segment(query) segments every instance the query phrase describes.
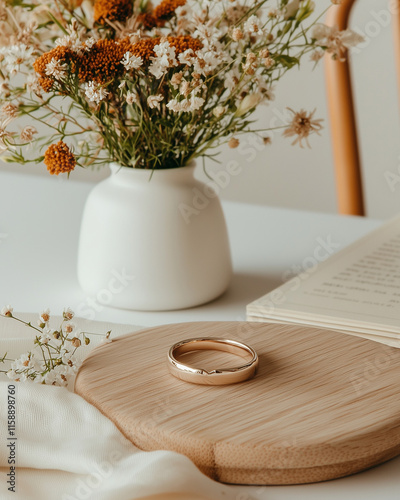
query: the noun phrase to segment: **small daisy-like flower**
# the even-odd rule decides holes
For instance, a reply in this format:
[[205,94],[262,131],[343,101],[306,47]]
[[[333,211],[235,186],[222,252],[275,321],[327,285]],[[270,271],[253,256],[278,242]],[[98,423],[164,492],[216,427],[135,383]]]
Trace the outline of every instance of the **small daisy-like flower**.
[[127,71],[131,70],[132,69],[138,69],[143,63],[142,57],[138,57],[132,54],[129,51],[125,53],[123,58],[121,62]]
[[312,36],[316,41],[316,45],[326,48],[326,52],[331,53],[334,59],[344,60],[344,55],[348,49],[355,46],[365,40],[362,36],[352,30],[348,29],[341,32],[337,27],[330,27],[323,24],[316,24],[313,29]]
[[238,41],[244,38],[244,36],[243,31],[239,28],[234,28],[232,32],[231,37],[234,41]]
[[8,317],[12,317],[13,309],[10,305],[6,305],[8,306],[3,307],[1,311],[1,315]]
[[309,148],[310,146],[308,138],[312,133],[316,133],[320,135],[319,133],[322,128],[321,122],[324,120],[320,119],[314,119],[313,117],[316,110],[308,114],[305,110],[301,110],[298,112],[296,112],[290,108],[287,109],[293,114],[293,118],[291,122],[282,134],[286,137],[291,137],[296,136],[295,140],[292,143],[294,146],[297,142],[302,148],[303,146],[302,141],[304,140]]
[[90,102],[94,102],[98,104],[103,100],[106,98],[109,93],[103,86],[99,85],[92,81],[89,82],[84,84],[85,95]]
[[0,53],[5,57],[5,61],[6,69],[11,75],[15,75],[18,71],[21,65],[22,65],[31,58],[33,51],[33,47],[28,47],[22,43],[21,44],[11,45],[13,46],[4,47],[0,49]]
[[240,143],[238,139],[233,137],[229,140],[228,145],[229,147],[233,149],[238,147]]
[[65,323],[63,330],[64,328],[65,333],[67,333],[68,334],[73,332],[75,328],[75,325],[71,323],[67,323],[66,325]]
[[218,118],[224,115],[225,114],[227,109],[226,106],[219,105],[215,107],[213,111],[214,116]]
[[147,100],[148,105],[151,109],[155,109],[156,107],[159,111],[160,107],[160,103],[163,99],[163,96],[160,94],[156,95],[150,95]]
[[44,162],[46,166],[51,175],[58,175],[61,173],[68,173],[75,169],[76,161],[75,157],[68,147],[62,140],[57,143],[49,146],[45,153],[44,158]]
[[40,318],[41,319],[43,323],[48,323],[50,319],[50,309],[47,309],[41,313]]
[[63,80],[67,74],[67,69],[68,67],[66,63],[63,63],[59,60],[53,57],[50,62],[46,65],[45,70],[46,77],[47,76],[51,77],[57,80]]
[[48,344],[48,342],[52,340],[52,337],[49,332],[46,332],[40,336],[40,342],[44,344]]
[[68,309],[64,309],[63,314],[63,318],[67,320],[72,320],[75,314],[74,313],[70,308],[66,308]]
[[171,79],[171,85],[175,88],[173,89],[178,89],[183,77],[183,75],[182,71],[179,72],[174,74]]
[[5,116],[10,118],[14,118],[17,116],[18,112],[18,106],[15,105],[11,103],[7,103],[3,105],[1,109],[1,114]]
[[262,22],[257,16],[253,15],[251,15],[244,24],[244,27],[243,25],[245,31],[251,34],[255,34],[260,35],[263,33],[262,26]]
[[28,91],[40,96],[42,93],[42,87],[40,84],[39,79],[36,74],[31,74],[27,77],[26,86],[26,87]]
[[126,100],[127,104],[131,105],[134,103],[139,103],[139,98],[137,93],[135,92],[128,91],[126,96]]
[[31,142],[33,138],[34,135],[38,133],[37,129],[35,127],[31,126],[28,125],[22,129],[20,136],[20,139],[24,142]]
[[80,338],[74,337],[71,342],[71,345],[75,348],[77,348],[81,346],[81,340],[79,339]]
[[310,60],[316,62],[320,61],[324,56],[324,52],[321,50],[316,50],[312,52],[310,56]]

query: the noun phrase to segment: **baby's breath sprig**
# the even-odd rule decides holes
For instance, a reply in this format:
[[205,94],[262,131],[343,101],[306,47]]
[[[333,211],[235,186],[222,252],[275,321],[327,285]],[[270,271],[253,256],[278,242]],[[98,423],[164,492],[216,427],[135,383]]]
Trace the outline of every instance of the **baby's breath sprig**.
[[36,326],[15,316],[11,306],[6,306],[1,311],[0,316],[17,321],[32,329],[35,334],[33,342],[34,346],[33,350],[23,354],[17,359],[7,358],[7,352],[0,359],[0,363],[11,362],[10,369],[0,371],[5,374],[13,381],[29,381],[49,385],[66,386],[71,378],[76,374],[81,362],[76,356],[76,351],[81,348],[90,345],[90,335],[101,335],[106,343],[111,342],[111,330],[104,334],[90,332],[79,331],[73,323],[74,313],[70,308],[64,309],[61,322],[56,329],[50,326],[50,312],[48,308],[39,315]]

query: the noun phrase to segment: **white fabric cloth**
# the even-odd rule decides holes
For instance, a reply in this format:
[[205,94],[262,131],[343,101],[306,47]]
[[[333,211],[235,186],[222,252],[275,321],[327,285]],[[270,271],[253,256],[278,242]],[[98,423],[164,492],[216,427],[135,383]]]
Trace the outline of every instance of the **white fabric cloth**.
[[[189,459],[176,453],[167,451],[143,452],[123,437],[115,425],[81,397],[64,388],[28,383],[15,383],[17,420],[16,433],[16,494],[8,490],[7,475],[10,471],[9,458],[14,437],[10,439],[7,422],[8,400],[8,387],[14,383],[1,376],[0,389],[0,500],[132,500],[136,499],[189,500],[237,500],[238,494],[234,487],[220,484],[204,476]],[[0,357],[6,350],[11,358],[32,349],[33,336],[30,329],[10,319],[0,318]],[[127,325],[114,325],[73,319],[78,327],[87,331],[105,332],[111,328],[115,337],[141,328]]]

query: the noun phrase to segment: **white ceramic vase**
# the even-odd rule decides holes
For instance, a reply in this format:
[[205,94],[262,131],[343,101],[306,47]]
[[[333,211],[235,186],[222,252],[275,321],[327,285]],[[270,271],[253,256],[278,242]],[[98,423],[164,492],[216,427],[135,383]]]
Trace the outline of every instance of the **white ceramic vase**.
[[138,310],[168,310],[192,307],[208,302],[222,294],[228,287],[232,272],[230,252],[225,220],[218,197],[212,187],[194,179],[194,162],[187,167],[151,171],[111,165],[111,176],[97,185],[91,192],[86,203],[82,221],[78,255],[78,278],[83,289],[100,303],[117,307]]

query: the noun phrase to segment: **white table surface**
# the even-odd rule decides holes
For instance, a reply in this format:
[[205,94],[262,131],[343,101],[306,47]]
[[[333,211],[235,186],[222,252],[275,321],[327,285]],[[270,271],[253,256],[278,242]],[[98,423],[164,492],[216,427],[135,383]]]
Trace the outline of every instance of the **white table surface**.
[[[245,305],[281,284],[287,272],[293,274],[295,268],[301,272],[304,259],[312,256],[320,241],[328,238],[338,246],[343,247],[378,226],[381,222],[368,219],[288,210],[229,202],[223,202],[229,232],[234,268],[234,275],[231,287],[222,297],[207,305],[181,311],[163,312],[140,312],[114,309],[100,305],[94,297],[87,297],[78,284],[75,267],[80,220],[85,200],[92,184],[65,179],[18,174],[16,166],[16,174],[0,170],[0,307],[10,303],[16,311],[36,313],[49,306],[53,314],[60,314],[63,308],[69,306],[81,316],[97,320],[148,326],[178,322],[208,320],[245,320]],[[400,500],[400,457],[371,470],[343,479],[311,485],[270,487],[236,487],[237,493],[235,500],[247,500],[251,494],[254,498],[273,500],[377,500]]]

